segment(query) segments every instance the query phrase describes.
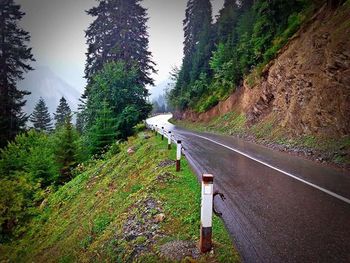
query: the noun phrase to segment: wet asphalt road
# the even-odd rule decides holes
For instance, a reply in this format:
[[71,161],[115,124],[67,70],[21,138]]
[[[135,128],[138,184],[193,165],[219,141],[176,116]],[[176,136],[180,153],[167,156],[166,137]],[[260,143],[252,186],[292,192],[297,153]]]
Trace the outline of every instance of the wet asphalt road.
[[220,192],[224,193],[227,199],[223,202],[219,198],[215,201],[215,205],[223,214],[223,220],[244,262],[350,262],[350,173],[329,168],[304,159],[268,149],[258,145],[227,136],[223,136],[205,133],[192,132],[175,126],[167,122],[171,115],[162,115],[147,120],[147,122],[172,131],[176,139],[182,140],[183,144],[186,149],[186,156],[194,167],[198,175],[205,173],[210,173],[214,175],[214,188]]

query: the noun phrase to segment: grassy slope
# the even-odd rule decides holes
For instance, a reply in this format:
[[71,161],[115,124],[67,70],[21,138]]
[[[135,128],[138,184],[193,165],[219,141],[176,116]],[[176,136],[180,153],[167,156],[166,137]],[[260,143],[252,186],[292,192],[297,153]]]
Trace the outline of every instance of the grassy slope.
[[231,112],[226,114],[216,117],[207,123],[180,121],[178,120],[173,122],[180,126],[199,131],[204,131],[217,133],[227,135],[233,135],[252,139],[256,142],[270,146],[273,144],[286,151],[298,149],[302,153],[311,154],[316,158],[321,157],[329,162],[348,167],[350,166],[350,136],[346,136],[334,139],[311,136],[300,136],[298,137],[290,136],[277,125],[275,120],[272,117],[252,126],[248,126],[246,118],[244,114],[239,114],[235,112]]
[[[0,245],[0,260],[8,258],[12,261],[34,262],[115,262],[134,261],[151,262],[164,261],[159,254],[159,247],[166,242],[173,240],[198,240],[199,230],[200,187],[195,176],[191,171],[187,163],[183,161],[183,170],[179,173],[175,173],[173,165],[164,167],[157,166],[162,160],[175,158],[175,149],[170,152],[166,149],[166,143],[153,136],[149,140],[144,139],[144,134],[140,133],[137,137],[132,138],[122,146],[120,153],[109,159],[92,162],[86,168],[81,168],[83,172],[57,192],[50,195],[47,204],[43,209],[41,214],[33,220],[27,234],[23,236],[21,240],[5,245]],[[165,216],[165,220],[158,225],[160,235],[153,236],[154,244],[145,236],[139,236],[131,240],[127,241],[124,236],[125,223],[131,218],[136,225],[148,225],[147,220],[153,220],[153,215],[160,211],[144,211],[142,202],[149,199],[156,200]],[[239,258],[233,247],[222,221],[214,217],[214,237],[215,251],[214,255],[202,256],[198,261],[223,262],[238,262]],[[130,156],[126,153],[128,147],[134,147],[136,153]],[[138,247],[149,247],[143,252],[135,257]]]

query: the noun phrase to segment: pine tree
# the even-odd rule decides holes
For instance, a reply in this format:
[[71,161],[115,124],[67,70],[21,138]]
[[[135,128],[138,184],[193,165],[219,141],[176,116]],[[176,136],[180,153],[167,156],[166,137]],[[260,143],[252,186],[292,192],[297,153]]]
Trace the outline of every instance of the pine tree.
[[233,34],[235,31],[235,26],[237,22],[239,13],[239,8],[237,5],[237,1],[235,0],[225,0],[223,8],[220,10],[218,19],[216,24],[217,24],[218,41],[225,43],[228,39],[233,38],[234,38]]
[[91,128],[89,134],[89,140],[91,145],[90,150],[92,154],[98,154],[102,153],[105,149],[105,147],[113,143],[117,137],[117,128],[116,126],[117,122],[115,117],[113,117],[113,113],[106,99],[105,101],[104,99],[101,109],[98,111],[97,116],[95,123]]
[[58,128],[57,133],[57,138],[55,154],[57,163],[59,167],[60,172],[60,176],[58,180],[58,184],[63,184],[67,182],[72,179],[72,175],[71,171],[77,163],[77,145],[76,147],[77,134],[71,122],[71,116],[67,114],[67,118],[64,119],[64,124]]
[[55,125],[56,129],[61,126],[66,122],[66,119],[71,117],[71,110],[65,98],[63,97],[62,97],[56,110],[56,113],[54,113],[54,118],[56,122]]
[[34,127],[37,131],[41,131],[48,132],[52,130],[52,125],[51,121],[52,121],[51,117],[45,102],[43,98],[40,98],[34,109],[33,113],[30,117],[30,121],[32,122]]
[[212,7],[209,0],[189,0],[187,5],[185,21],[183,21],[184,27],[184,35],[185,39],[184,44],[184,58],[182,70],[185,72],[185,80],[192,82],[202,73],[208,73],[209,66],[208,63],[211,53],[213,44],[211,40],[212,12]]
[[210,27],[212,20],[212,8],[211,4],[209,0],[189,0],[187,4],[186,12],[186,16],[183,22],[184,28],[184,35],[185,39],[184,42],[184,56],[191,56],[195,51],[199,41],[200,41],[204,32]]
[[23,79],[23,74],[33,68],[29,65],[30,61],[34,61],[30,48],[27,47],[27,43],[30,39],[29,33],[25,31],[18,26],[18,23],[25,14],[20,10],[20,6],[15,4],[13,0],[2,0],[0,3],[0,131],[0,148],[6,145],[7,141],[12,139],[23,129],[28,117],[23,113],[22,108],[26,102],[23,98],[25,95],[29,95],[30,93],[26,91],[21,91],[17,89],[17,81]]
[[125,62],[128,68],[134,67],[138,68],[139,73],[138,82],[143,85],[149,84],[153,84],[153,79],[150,78],[150,73],[155,73],[154,64],[151,59],[151,54],[148,50],[148,36],[146,24],[148,20],[146,10],[140,5],[141,0],[120,0],[118,1],[108,0],[99,1],[99,5],[88,10],[87,13],[96,18],[86,31],[86,35],[88,47],[87,58],[85,72],[86,77],[89,82],[98,71],[102,70],[104,64],[115,61],[121,60]]
[[75,124],[77,131],[80,133],[78,134],[83,134],[83,133],[85,130],[85,125],[86,123],[84,119],[84,115],[82,111],[76,113],[76,126]]
[[214,40],[212,28],[212,7],[209,0],[188,0],[185,18],[183,22],[184,28],[184,56],[182,66],[175,87],[170,96],[175,97],[181,97],[183,100],[177,103],[179,108],[182,109],[187,108],[190,98],[186,98],[186,93],[189,94],[192,85],[202,73],[209,75],[211,74],[209,65],[209,61],[214,45]]

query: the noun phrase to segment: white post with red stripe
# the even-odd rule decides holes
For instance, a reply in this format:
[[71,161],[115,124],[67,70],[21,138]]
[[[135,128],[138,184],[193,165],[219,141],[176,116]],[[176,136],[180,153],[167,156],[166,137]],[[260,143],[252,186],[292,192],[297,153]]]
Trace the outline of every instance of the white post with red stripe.
[[213,175],[209,174],[203,174],[202,179],[202,187],[201,210],[201,218],[200,241],[200,252],[205,253],[211,251],[212,247],[212,225],[213,203]]
[[180,162],[182,150],[182,145],[180,140],[178,140],[177,143],[177,147],[176,162],[176,171],[179,172],[180,170]]
[[171,131],[168,131],[168,148],[170,151],[171,147]]

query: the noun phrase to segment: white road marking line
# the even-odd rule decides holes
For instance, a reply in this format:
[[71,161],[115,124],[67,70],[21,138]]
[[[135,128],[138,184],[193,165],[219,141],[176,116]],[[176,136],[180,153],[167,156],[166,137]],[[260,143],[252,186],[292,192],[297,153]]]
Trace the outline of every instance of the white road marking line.
[[221,146],[235,152],[240,154],[248,158],[268,167],[279,172],[288,176],[294,179],[304,183],[323,192],[336,198],[348,204],[350,204],[350,199],[344,197],[326,189],[314,184],[300,178],[292,174],[282,170],[269,164],[262,161],[243,152],[211,139],[203,136],[192,133],[190,134],[200,138],[201,138]]

